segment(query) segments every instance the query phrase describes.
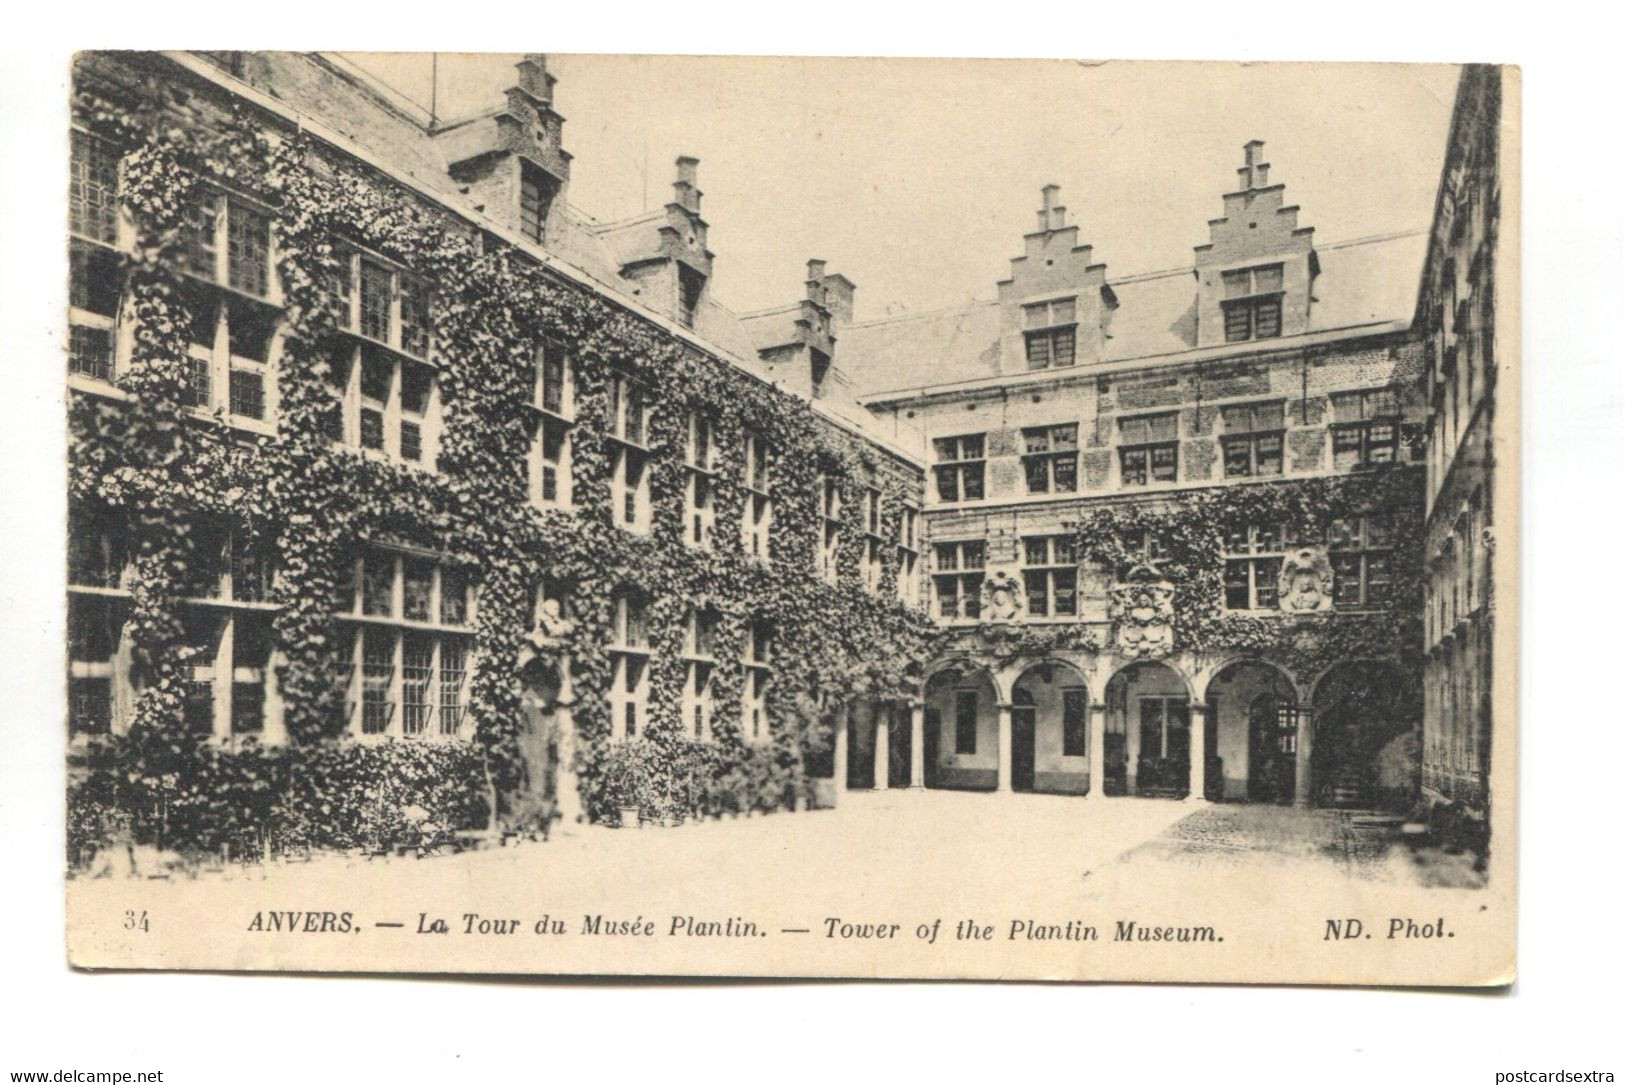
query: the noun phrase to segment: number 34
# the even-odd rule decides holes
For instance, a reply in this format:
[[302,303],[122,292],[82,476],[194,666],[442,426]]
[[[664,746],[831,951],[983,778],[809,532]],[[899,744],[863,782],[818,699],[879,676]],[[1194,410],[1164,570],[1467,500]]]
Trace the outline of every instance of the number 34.
[[145,933],[149,930],[149,923],[147,911],[126,910],[124,913],[123,926],[125,930],[138,930]]

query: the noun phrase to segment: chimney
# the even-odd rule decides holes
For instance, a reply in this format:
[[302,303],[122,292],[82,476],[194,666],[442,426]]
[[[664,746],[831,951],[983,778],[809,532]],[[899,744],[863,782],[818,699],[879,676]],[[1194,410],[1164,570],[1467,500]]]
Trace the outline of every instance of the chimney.
[[1042,206],[1038,213],[1038,232],[1051,232],[1065,227],[1065,207],[1056,203],[1061,186],[1051,183],[1042,188]]
[[1264,187],[1267,183],[1269,164],[1261,160],[1264,142],[1260,140],[1253,140],[1244,145],[1244,166],[1237,170],[1241,188],[1249,190]]
[[521,61],[516,64],[519,88],[539,100],[545,102],[551,101],[551,92],[554,80],[547,72],[547,55],[540,53],[527,53]]
[[686,210],[697,216],[700,212],[701,191],[697,187],[697,169],[699,159],[688,156],[681,156],[676,159],[677,176],[674,185],[674,201]]
[[810,259],[807,263],[807,271],[806,282],[808,299],[820,305],[824,305],[826,300],[826,293],[824,285],[825,271],[828,262],[818,259]]
[[826,305],[836,326],[848,325],[853,319],[855,304],[855,285],[843,275],[838,273],[824,278]]

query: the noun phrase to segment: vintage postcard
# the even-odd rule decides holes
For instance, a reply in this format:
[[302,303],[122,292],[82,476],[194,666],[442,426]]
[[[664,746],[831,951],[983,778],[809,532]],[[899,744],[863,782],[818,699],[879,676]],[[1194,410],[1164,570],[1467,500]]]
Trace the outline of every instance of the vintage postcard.
[[79,53],[72,65],[68,158],[66,675],[67,955],[80,968],[1500,985],[1515,977],[1519,71],[1495,66],[165,51]]

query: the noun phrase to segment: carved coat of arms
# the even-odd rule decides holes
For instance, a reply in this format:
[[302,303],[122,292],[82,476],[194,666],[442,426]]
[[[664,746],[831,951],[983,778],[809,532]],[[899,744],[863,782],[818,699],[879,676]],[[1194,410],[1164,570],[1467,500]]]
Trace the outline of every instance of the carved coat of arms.
[[1174,584],[1149,567],[1143,566],[1130,573],[1129,579],[1110,588],[1109,615],[1115,623],[1115,638],[1117,650],[1127,658],[1153,658],[1167,655],[1173,649]]
[[1018,620],[1024,614],[1024,595],[1021,582],[1007,570],[991,571],[984,580],[981,593],[983,620],[989,622],[1008,622]]
[[1283,560],[1279,580],[1279,605],[1283,611],[1294,613],[1309,613],[1332,610],[1333,606],[1333,571],[1325,549],[1306,547],[1288,553]]

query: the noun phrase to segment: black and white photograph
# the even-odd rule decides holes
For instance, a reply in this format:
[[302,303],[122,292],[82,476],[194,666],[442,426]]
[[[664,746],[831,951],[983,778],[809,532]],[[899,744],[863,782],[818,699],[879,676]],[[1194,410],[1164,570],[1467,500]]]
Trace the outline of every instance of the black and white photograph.
[[1515,975],[1519,75],[1494,64],[1267,64],[94,49],[73,57],[67,139],[65,705],[67,958],[85,968],[786,977],[1105,980],[1500,986]]

